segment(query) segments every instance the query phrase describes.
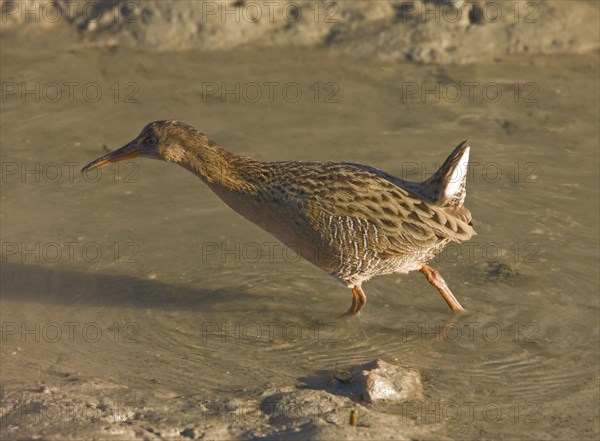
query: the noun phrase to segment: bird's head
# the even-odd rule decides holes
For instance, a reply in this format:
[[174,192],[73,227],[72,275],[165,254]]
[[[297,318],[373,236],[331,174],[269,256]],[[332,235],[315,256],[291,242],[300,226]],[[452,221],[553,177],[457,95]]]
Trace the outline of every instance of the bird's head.
[[164,160],[170,162],[182,163],[186,160],[189,147],[200,141],[207,142],[208,138],[190,125],[174,120],[156,121],[147,125],[137,137],[124,146],[105,155],[91,162],[83,168],[82,172],[91,170],[109,165],[123,160],[141,157]]

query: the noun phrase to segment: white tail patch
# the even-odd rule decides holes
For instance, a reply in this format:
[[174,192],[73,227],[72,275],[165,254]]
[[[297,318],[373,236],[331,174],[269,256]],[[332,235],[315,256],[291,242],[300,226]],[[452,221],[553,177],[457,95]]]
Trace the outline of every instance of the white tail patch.
[[455,167],[447,184],[444,190],[444,198],[448,200],[453,198],[459,194],[464,186],[465,181],[467,173],[469,157],[470,147],[467,147],[464,151],[458,163]]

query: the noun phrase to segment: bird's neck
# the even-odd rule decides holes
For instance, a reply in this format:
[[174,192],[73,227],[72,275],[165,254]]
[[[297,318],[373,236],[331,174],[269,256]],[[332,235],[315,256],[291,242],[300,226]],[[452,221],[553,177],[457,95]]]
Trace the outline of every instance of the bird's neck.
[[236,155],[215,144],[213,145],[204,145],[200,148],[187,152],[181,160],[177,162],[200,178],[212,188],[219,188],[233,192],[252,193],[256,191],[256,186],[246,177],[248,170],[255,167],[259,163],[248,158]]

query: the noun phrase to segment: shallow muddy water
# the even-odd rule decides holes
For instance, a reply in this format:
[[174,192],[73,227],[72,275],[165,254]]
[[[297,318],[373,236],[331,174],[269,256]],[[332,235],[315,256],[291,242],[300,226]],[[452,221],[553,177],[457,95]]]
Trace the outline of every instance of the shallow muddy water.
[[[388,415],[391,426],[413,424],[428,431],[428,438],[473,439],[594,439],[598,437],[599,269],[598,55],[499,59],[490,65],[442,66],[376,62],[313,51],[240,49],[232,52],[159,54],[64,43],[70,50],[56,52],[54,40],[18,42],[5,38],[2,43],[2,291],[2,368],[3,432],[9,440],[34,435],[126,439],[130,436],[167,437],[193,425],[196,436],[260,438],[251,421],[235,420],[237,433],[218,409],[199,416],[198,403],[224,403],[258,402],[264,391],[290,387],[319,388],[319,374],[379,358],[421,371],[425,401],[376,409]],[[192,124],[235,153],[263,160],[333,160],[369,164],[410,180],[424,180],[462,139],[468,138],[472,147],[466,206],[472,211],[477,235],[468,243],[449,247],[433,262],[469,313],[455,317],[420,273],[376,278],[364,285],[368,303],[359,319],[339,320],[351,301],[350,291],[229,209],[203,183],[183,169],[155,161],[135,160],[82,177],[78,170],[88,162],[135,137],[148,121],[175,118]],[[89,418],[90,402],[104,405],[111,421]],[[377,436],[379,427],[357,427],[355,437]],[[303,430],[278,436],[302,438]]]

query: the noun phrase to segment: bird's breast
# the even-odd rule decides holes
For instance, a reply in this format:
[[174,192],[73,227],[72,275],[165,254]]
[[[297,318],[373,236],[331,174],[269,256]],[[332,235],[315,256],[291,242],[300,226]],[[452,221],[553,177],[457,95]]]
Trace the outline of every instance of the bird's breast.
[[217,186],[209,184],[209,186],[228,206],[248,220],[272,235],[293,251],[312,263],[326,270],[328,266],[323,260],[321,255],[322,249],[322,240],[307,221],[302,204],[297,201],[274,198],[262,198],[256,194],[241,193]]

